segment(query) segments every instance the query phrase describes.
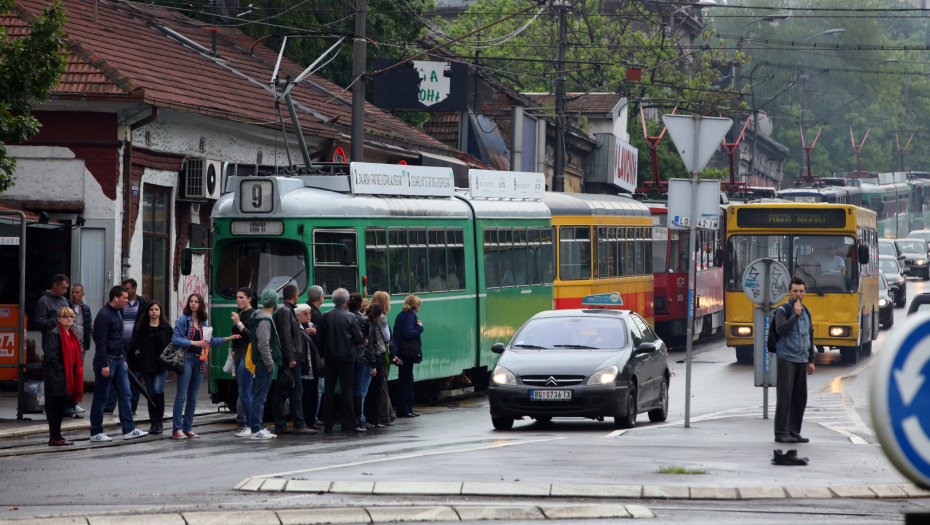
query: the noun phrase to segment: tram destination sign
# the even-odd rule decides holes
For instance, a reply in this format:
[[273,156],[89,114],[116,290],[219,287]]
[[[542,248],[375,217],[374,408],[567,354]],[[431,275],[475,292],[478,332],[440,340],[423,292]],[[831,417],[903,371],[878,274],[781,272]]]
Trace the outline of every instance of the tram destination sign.
[[453,197],[455,192],[452,168],[351,162],[350,167],[350,177],[351,193],[355,194],[440,197]]
[[781,208],[744,208],[737,210],[737,226],[741,228],[766,228],[827,229],[844,228],[846,224],[846,209],[816,209],[804,210]]
[[540,173],[482,170],[469,169],[469,190],[472,198],[507,198],[541,200],[545,195],[545,176]]

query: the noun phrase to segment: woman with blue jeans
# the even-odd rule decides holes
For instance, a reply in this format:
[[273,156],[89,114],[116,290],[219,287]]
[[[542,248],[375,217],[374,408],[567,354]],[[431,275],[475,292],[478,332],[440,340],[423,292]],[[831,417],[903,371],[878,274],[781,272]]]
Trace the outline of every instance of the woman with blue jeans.
[[237,290],[236,301],[238,311],[231,314],[233,324],[232,333],[240,336],[239,340],[233,341],[230,346],[234,364],[234,373],[238,387],[238,397],[236,414],[237,428],[235,432],[235,437],[251,437],[251,430],[249,426],[249,418],[253,401],[253,387],[254,375],[245,364],[249,345],[250,331],[246,324],[248,320],[255,311],[252,307],[252,301],[255,295],[247,286]]
[[421,305],[421,299],[412,294],[407,296],[402,312],[395,319],[393,334],[394,340],[390,346],[393,354],[393,362],[398,365],[398,399],[396,405],[397,417],[409,418],[420,416],[413,411],[414,387],[413,365],[422,362],[422,355],[412,356],[405,352],[405,342],[414,342],[421,348],[420,336],[424,329],[422,323],[417,318],[417,313]]
[[184,371],[177,379],[177,390],[173,413],[173,438],[180,439],[201,437],[192,431],[193,418],[196,407],[197,396],[206,366],[206,360],[201,360],[200,356],[211,347],[217,347],[231,340],[240,339],[239,334],[228,337],[212,337],[208,340],[203,340],[203,328],[208,327],[205,301],[200,294],[194,293],[189,296],[182,316],[177,319],[172,336],[172,343],[178,348],[184,348]]
[[156,301],[148,302],[145,312],[140,312],[133,329],[133,335],[129,351],[138,367],[132,370],[133,373],[141,373],[144,381],[146,390],[151,400],[148,407],[151,424],[149,434],[163,434],[163,423],[165,404],[164,388],[169,369],[159,358],[160,354],[172,342],[172,328],[160,303]]
[[356,315],[363,335],[366,337],[366,342],[358,347],[356,361],[354,365],[353,388],[353,400],[358,426],[367,429],[375,428],[375,425],[366,422],[363,410],[363,403],[372,379],[373,373],[372,367],[374,355],[370,348],[367,340],[370,329],[370,324],[368,319],[361,311],[364,304],[364,300],[360,293],[352,293],[346,306],[348,311]]

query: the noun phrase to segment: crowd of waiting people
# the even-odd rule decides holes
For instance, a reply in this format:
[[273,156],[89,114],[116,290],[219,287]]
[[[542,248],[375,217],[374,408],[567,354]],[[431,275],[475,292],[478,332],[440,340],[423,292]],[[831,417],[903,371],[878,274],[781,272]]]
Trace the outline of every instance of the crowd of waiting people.
[[[50,447],[74,445],[60,434],[64,417],[82,417],[84,356],[94,342],[94,392],[90,410],[90,442],[113,441],[103,430],[103,414],[118,411],[123,440],[164,433],[165,385],[171,370],[176,372],[176,393],[173,407],[171,437],[177,439],[200,438],[193,428],[196,405],[210,349],[231,342],[225,371],[236,377],[238,390],[236,438],[273,439],[280,434],[313,434],[334,431],[336,384],[339,388],[341,431],[358,432],[393,424],[394,419],[418,417],[413,410],[413,366],[422,360],[420,337],[424,325],[417,319],[421,298],[409,294],[392,328],[387,317],[391,307],[388,294],[379,290],[369,300],[341,288],[332,293],[332,309],[321,313],[325,293],[319,285],[309,288],[307,304],[298,304],[298,287],[290,283],[281,289],[283,301],[273,289],[265,289],[257,299],[251,288],[238,289],[230,336],[216,337],[209,324],[206,301],[198,292],[190,295],[172,327],[164,305],[138,295],[136,280],[127,279],[109,291],[108,300],[95,317],[83,300],[83,287],[60,274],[36,305],[35,319],[42,332],[43,364]],[[148,399],[149,431],[135,428],[134,417],[141,394]],[[276,379],[273,403],[274,430],[264,427],[264,409],[270,389]],[[390,402],[387,381],[391,365],[399,367],[396,406]]]

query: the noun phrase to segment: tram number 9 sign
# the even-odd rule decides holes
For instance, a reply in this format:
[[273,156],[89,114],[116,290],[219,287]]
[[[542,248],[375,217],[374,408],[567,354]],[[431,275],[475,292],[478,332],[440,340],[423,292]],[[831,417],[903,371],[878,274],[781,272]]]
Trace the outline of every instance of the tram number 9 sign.
[[240,199],[239,207],[242,212],[249,213],[267,213],[272,211],[273,207],[273,182],[269,180],[246,180],[241,182],[239,195]]

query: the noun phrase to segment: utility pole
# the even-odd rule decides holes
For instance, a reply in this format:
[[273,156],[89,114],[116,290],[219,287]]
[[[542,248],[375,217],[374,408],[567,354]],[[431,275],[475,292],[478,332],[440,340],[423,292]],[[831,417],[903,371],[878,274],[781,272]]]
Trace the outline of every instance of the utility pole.
[[364,137],[365,81],[364,76],[366,68],[366,41],[363,37],[366,31],[367,0],[356,0],[355,38],[353,45],[353,72],[354,82],[352,86],[352,112],[351,135],[351,162],[364,162]]
[[211,22],[214,26],[212,32],[211,31],[212,52],[215,57],[217,53],[217,28],[215,27],[216,21],[216,14],[217,0],[211,0]]
[[562,0],[555,4],[558,16],[558,52],[557,71],[559,71],[555,87],[555,104],[556,110],[555,133],[555,163],[553,181],[553,191],[564,192],[564,176],[566,161],[565,153],[566,149],[565,144],[565,67],[567,40],[567,33],[566,10],[571,5]]

